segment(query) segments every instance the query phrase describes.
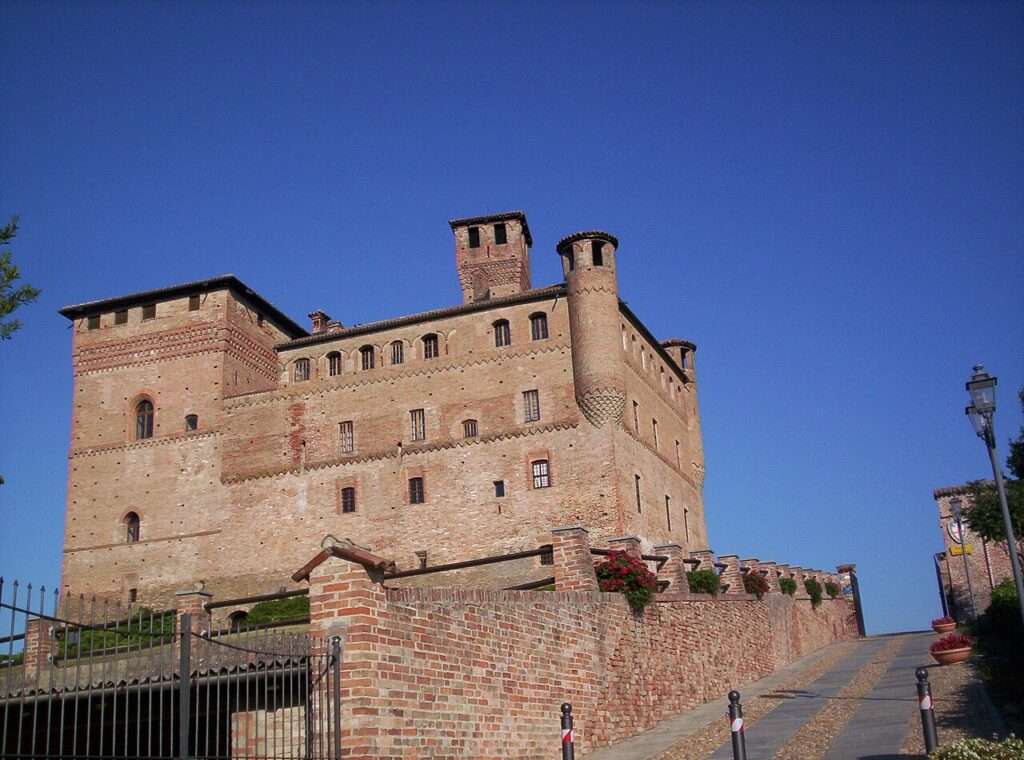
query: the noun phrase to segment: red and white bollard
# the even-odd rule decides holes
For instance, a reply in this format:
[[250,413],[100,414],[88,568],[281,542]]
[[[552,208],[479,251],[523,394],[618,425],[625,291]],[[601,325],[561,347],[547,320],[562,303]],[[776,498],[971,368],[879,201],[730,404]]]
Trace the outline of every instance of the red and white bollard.
[[561,704],[561,736],[562,760],[574,760],[574,750],[573,727],[572,706],[568,703]]
[[744,724],[739,692],[734,690],[729,692],[728,696],[729,702],[729,715],[732,747],[734,760],[747,760],[745,743]]

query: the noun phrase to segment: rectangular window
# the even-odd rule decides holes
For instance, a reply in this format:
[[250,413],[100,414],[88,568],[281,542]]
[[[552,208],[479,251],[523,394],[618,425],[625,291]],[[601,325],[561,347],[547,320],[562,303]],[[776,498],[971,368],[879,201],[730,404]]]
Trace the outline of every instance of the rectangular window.
[[511,345],[510,326],[508,320],[500,320],[494,323],[494,327],[495,343],[496,347],[503,347]]
[[425,414],[423,409],[416,409],[410,411],[411,433],[411,440],[416,441],[421,441],[426,439],[425,428]]
[[156,318],[156,304],[147,304],[142,306],[142,320],[148,320]]
[[642,512],[641,501],[641,485],[640,487],[641,478],[639,474],[634,475],[635,481],[635,494],[637,510],[638,514]]
[[344,421],[339,424],[340,444],[341,453],[354,453],[354,430],[352,421]]
[[653,434],[654,446],[656,450],[659,448],[659,437],[658,424],[657,420],[652,418],[652,430]]
[[665,498],[665,508],[667,525],[667,529],[670,533],[672,529],[671,518],[671,500],[670,496],[666,495]]
[[546,551],[540,555],[540,565],[554,565],[553,550],[551,551]]
[[428,550],[420,550],[415,552],[418,562],[418,567],[422,569],[428,567]]
[[194,294],[189,297],[189,311],[196,311],[200,309],[201,300],[200,295]]
[[342,513],[352,513],[356,511],[356,493],[354,487],[344,487],[341,492],[341,509]]
[[505,482],[501,480],[498,480],[493,482],[495,494],[495,497],[500,498],[504,497],[506,495],[505,486]]
[[129,310],[125,309],[115,311],[115,324],[118,325],[126,324],[128,320],[128,311]]
[[688,545],[689,544],[690,536],[688,526],[688,509],[684,508],[684,527],[685,539]]
[[409,504],[420,504],[425,502],[424,480],[422,477],[409,478]]
[[524,407],[524,418],[526,422],[538,421],[540,418],[540,412],[539,395],[537,390],[530,390],[523,393]]
[[550,486],[549,468],[549,464],[547,460],[540,460],[532,463],[533,489],[545,488]]
[[639,435],[640,431],[639,426],[639,404],[634,399],[633,404],[633,417],[634,431]]
[[591,245],[592,249],[592,261],[594,267],[603,266],[603,254],[602,256],[603,243],[602,242],[594,240]]
[[469,248],[480,248],[480,232],[478,227],[469,227],[468,232]]
[[188,414],[185,418],[185,428],[186,432],[190,432],[198,430],[198,415],[194,414]]
[[472,438],[477,437],[478,433],[477,421],[473,419],[463,421],[464,435],[465,438]]
[[256,320],[257,327],[258,326],[262,326],[264,323],[264,317],[262,314],[258,314]]
[[507,242],[507,231],[506,224],[502,223],[494,224],[494,231],[495,243],[499,245],[506,244]]
[[394,341],[391,346],[391,364],[396,365],[403,364],[404,360],[404,344],[400,341]]
[[129,603],[135,603],[138,598],[138,592],[136,588],[129,588]]
[[99,329],[101,322],[100,315],[90,315],[87,320],[87,325],[89,330]]
[[333,352],[328,355],[328,366],[329,376],[337,376],[341,374],[342,368],[342,358],[340,353],[336,352]]

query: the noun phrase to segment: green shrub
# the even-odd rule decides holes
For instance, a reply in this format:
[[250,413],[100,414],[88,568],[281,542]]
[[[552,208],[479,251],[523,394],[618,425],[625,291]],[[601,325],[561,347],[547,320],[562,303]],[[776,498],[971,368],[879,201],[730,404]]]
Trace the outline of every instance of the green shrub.
[[692,593],[702,593],[714,595],[718,594],[720,590],[720,579],[717,573],[710,569],[700,569],[687,572],[687,577],[689,588]]
[[840,587],[836,583],[832,582],[825,582],[824,587],[826,592],[830,598],[835,599],[839,595],[840,591]]
[[161,643],[173,634],[176,628],[176,612],[171,610],[158,614],[145,607],[132,610],[130,620],[98,624],[93,628],[82,628],[58,633],[58,650],[61,657],[68,658],[83,656],[109,649],[146,647]]
[[742,575],[744,589],[746,593],[755,595],[758,600],[762,599],[763,595],[768,592],[770,588],[768,582],[764,576],[757,572],[748,572]]
[[823,589],[820,582],[813,578],[806,578],[804,582],[805,589],[811,599],[812,607],[816,608],[821,605]]
[[1009,633],[1017,629],[1021,624],[1016,590],[1013,580],[1009,578],[1005,578],[993,588],[989,607],[986,612],[989,622],[996,631]]
[[783,577],[779,579],[779,587],[782,592],[790,596],[794,596],[797,589],[797,583],[795,579],[787,577]]
[[245,626],[260,625],[287,620],[293,620],[309,616],[309,597],[304,595],[257,603],[249,612],[245,619]]
[[937,750],[930,756],[931,760],[1024,760],[1024,742],[1012,735],[1000,742],[977,738],[963,739]]

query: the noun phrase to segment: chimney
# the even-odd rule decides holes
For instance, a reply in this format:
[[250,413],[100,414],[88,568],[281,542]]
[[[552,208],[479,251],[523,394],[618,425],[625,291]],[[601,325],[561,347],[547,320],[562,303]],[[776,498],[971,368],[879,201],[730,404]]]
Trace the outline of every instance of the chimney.
[[331,320],[328,314],[320,309],[307,314],[312,322],[311,332],[314,334],[320,333],[326,330]]

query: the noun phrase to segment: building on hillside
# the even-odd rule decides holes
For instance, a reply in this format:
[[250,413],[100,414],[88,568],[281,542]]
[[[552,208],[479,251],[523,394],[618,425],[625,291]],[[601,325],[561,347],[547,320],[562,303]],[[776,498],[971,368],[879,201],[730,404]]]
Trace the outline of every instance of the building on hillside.
[[971,498],[969,488],[965,484],[934,489],[933,494],[937,507],[939,525],[945,549],[933,555],[943,612],[959,620],[969,619],[970,615],[970,594],[968,590],[968,575],[977,615],[983,614],[990,603],[992,590],[1001,580],[1012,577],[1011,563],[1006,542],[988,542],[973,532],[963,519],[959,530],[951,509],[951,501],[959,498],[964,512],[970,506]]
[[[641,537],[645,549],[672,542],[692,551],[708,549],[702,498],[704,467],[692,342],[656,339],[619,296],[616,275],[620,256],[616,237],[601,231],[576,232],[557,243],[565,281],[533,289],[530,277],[531,233],[524,213],[511,212],[450,221],[463,304],[346,328],[323,311],[313,311],[309,333],[232,275],[66,307],[59,312],[73,322],[74,392],[63,569],[64,587],[146,602],[164,601],[177,590],[201,581],[220,598],[277,591],[325,534],[343,537],[394,559],[404,569],[535,547],[549,540],[551,527],[584,524],[595,542],[628,533]],[[496,584],[509,579],[483,577],[473,582]]]

